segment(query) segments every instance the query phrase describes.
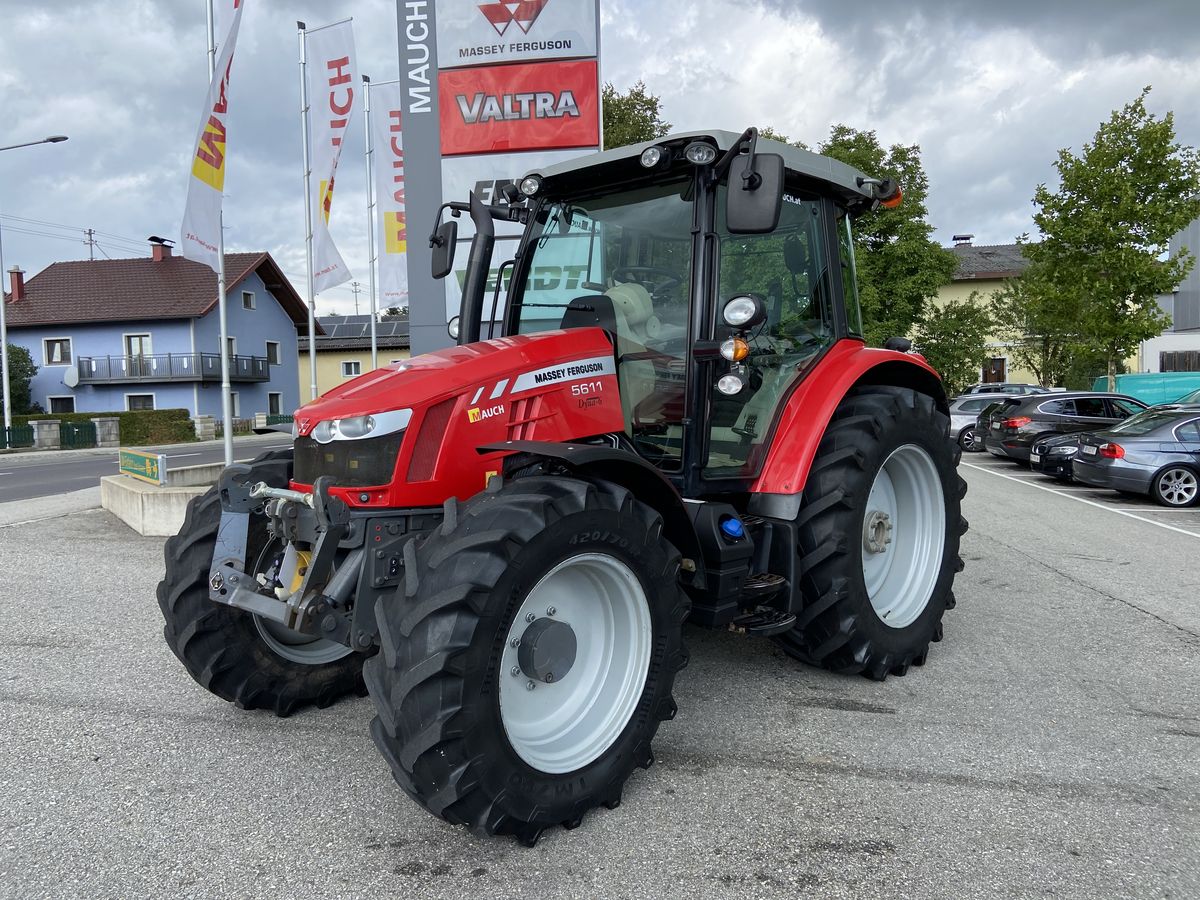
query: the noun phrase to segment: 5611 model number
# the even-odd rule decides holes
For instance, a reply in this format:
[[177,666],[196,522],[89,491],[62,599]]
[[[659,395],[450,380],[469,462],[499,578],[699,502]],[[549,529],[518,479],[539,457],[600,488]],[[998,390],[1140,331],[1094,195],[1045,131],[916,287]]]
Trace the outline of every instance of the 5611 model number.
[[598,381],[591,381],[572,385],[571,390],[573,396],[580,398],[577,402],[580,409],[588,408],[600,405],[602,401],[598,395],[603,391],[602,383]]

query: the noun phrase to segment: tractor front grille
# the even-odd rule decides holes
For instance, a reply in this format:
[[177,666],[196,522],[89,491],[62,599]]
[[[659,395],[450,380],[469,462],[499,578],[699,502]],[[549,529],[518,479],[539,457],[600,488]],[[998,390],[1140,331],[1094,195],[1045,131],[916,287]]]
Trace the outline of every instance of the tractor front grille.
[[397,459],[405,431],[401,431],[379,437],[359,440],[339,440],[321,444],[309,437],[298,437],[294,443],[294,461],[293,480],[311,486],[319,476],[331,476],[335,486],[354,487],[371,487],[387,485],[392,482]]

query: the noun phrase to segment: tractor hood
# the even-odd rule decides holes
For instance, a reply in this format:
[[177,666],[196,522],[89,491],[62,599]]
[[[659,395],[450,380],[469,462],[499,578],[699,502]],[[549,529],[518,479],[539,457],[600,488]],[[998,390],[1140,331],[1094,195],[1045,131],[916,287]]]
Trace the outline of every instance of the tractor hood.
[[499,338],[430,352],[359,376],[337,387],[302,407],[296,414],[297,434],[307,437],[320,422],[400,410],[416,410],[465,393],[472,404],[497,400],[544,385],[549,386],[588,374],[571,372],[570,366],[603,358],[608,359],[607,372],[612,372],[613,346],[604,331],[596,327]]

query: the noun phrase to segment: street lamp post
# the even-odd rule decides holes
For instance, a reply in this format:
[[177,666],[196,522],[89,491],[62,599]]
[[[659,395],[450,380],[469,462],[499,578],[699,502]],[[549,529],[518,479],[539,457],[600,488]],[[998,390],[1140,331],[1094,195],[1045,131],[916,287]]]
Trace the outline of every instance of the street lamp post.
[[[2,369],[2,393],[5,446],[9,443],[11,424],[10,374],[7,344],[6,304],[3,300],[3,285],[0,285],[0,369]],[[68,140],[67,135],[53,135],[39,140],[0,147],[0,151],[15,149],[46,143],[58,143]],[[2,227],[0,227],[0,278],[4,277],[5,273],[3,260]]]

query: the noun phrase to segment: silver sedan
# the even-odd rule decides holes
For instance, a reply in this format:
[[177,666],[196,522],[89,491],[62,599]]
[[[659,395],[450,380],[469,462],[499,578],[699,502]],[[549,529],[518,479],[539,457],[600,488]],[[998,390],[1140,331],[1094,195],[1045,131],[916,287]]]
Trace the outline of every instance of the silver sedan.
[[1145,411],[1108,430],[1079,435],[1079,451],[1073,458],[1073,477],[1081,483],[1128,493],[1148,494],[1162,505],[1179,508],[1194,506],[1200,499],[1200,409],[1159,409]]

